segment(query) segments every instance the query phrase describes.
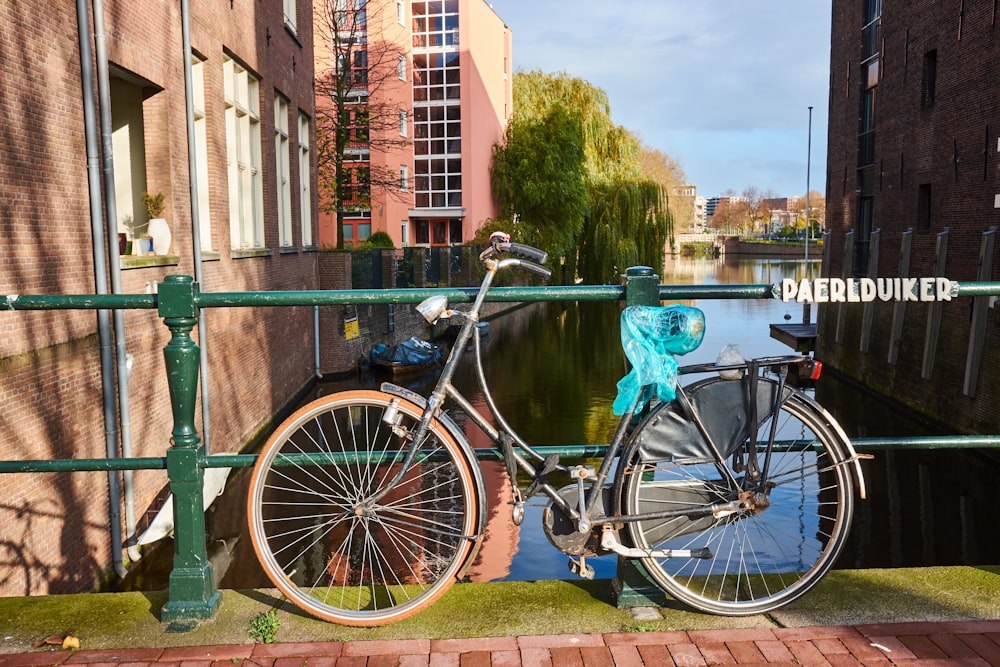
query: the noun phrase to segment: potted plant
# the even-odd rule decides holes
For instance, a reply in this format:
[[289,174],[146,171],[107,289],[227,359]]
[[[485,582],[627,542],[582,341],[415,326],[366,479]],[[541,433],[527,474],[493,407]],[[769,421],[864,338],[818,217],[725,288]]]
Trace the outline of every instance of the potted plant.
[[131,215],[126,215],[122,221],[122,225],[127,231],[127,238],[126,247],[122,254],[127,255],[143,255],[151,252],[152,246],[152,240],[146,232],[147,224],[143,223],[137,223]]
[[147,229],[148,234],[152,237],[152,250],[157,255],[167,255],[171,242],[171,233],[165,218],[161,217],[165,206],[164,201],[165,197],[162,192],[152,193],[144,192],[141,197],[143,202],[147,209],[149,219]]

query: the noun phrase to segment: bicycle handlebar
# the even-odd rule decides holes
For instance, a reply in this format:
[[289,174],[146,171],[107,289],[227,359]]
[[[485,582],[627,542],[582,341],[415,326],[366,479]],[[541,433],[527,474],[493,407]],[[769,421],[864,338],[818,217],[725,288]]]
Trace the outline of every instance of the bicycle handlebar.
[[547,268],[528,260],[516,258],[509,258],[501,261],[498,268],[514,267],[523,269],[536,274],[547,280],[551,277],[551,271]]
[[551,277],[551,271],[545,267],[540,265],[548,260],[548,252],[527,245],[509,241],[509,234],[497,231],[490,236],[490,245],[480,255],[480,259],[484,261],[498,253],[504,252],[519,256],[526,259],[509,258],[500,261],[498,268],[516,267],[521,268],[540,276],[547,280]]
[[548,256],[547,252],[530,246],[510,241],[508,251],[512,253],[528,259],[539,264],[543,264],[547,262]]

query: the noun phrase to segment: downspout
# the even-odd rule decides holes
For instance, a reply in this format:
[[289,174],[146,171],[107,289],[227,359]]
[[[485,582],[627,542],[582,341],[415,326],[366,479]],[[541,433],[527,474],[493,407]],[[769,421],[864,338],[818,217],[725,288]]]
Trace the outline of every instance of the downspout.
[[[93,0],[95,47],[104,175],[104,191],[110,265],[111,289],[113,294],[123,294],[121,275],[119,248],[117,240],[117,203],[115,187],[110,89],[103,0]],[[113,315],[118,404],[121,434],[121,453],[123,458],[132,458],[129,386],[130,375],[127,357],[124,311],[115,309]],[[135,504],[134,470],[123,470],[126,550],[131,561],[137,561],[142,558],[137,545]]]
[[313,322],[314,334],[314,353],[315,375],[318,380],[322,380],[323,374],[321,369],[320,348],[320,313],[319,306],[314,306]]
[[[98,131],[95,106],[88,11],[86,0],[76,0],[81,68],[81,82],[84,116],[89,196],[96,294],[107,294],[106,261],[102,215],[102,204],[97,135]],[[102,379],[102,395],[104,414],[106,453],[110,459],[117,455],[117,433],[114,390],[112,381],[113,361],[111,347],[110,317],[108,309],[99,309],[97,313]],[[113,566],[119,577],[127,574],[122,562],[120,502],[120,488],[116,470],[108,472],[109,493],[109,524]]]
[[[190,35],[190,17],[189,0],[181,0],[182,39],[184,67],[186,120],[188,152],[194,276],[200,290],[205,291],[201,243],[199,201],[199,194],[197,184],[197,160],[192,60],[192,53]],[[202,444],[206,455],[211,453],[210,438],[209,383],[208,374],[208,342],[206,312],[204,308],[198,308],[198,343],[200,350],[200,368],[202,403]]]

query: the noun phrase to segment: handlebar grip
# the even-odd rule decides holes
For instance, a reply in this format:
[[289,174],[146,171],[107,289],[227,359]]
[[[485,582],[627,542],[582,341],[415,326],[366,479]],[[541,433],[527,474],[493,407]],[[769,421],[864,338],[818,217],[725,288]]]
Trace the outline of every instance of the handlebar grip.
[[533,247],[513,242],[509,243],[509,252],[519,255],[540,264],[547,262],[548,256],[547,252]]
[[517,260],[519,267],[540,276],[545,280],[551,279],[551,272],[548,268],[527,260]]

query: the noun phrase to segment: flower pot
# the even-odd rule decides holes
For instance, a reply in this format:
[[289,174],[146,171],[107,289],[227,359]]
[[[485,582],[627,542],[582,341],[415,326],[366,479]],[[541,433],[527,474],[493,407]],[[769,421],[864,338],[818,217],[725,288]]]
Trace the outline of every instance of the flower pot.
[[128,242],[127,238],[127,234],[123,232],[118,232],[118,243],[119,255],[127,255],[127,246]]
[[165,218],[154,218],[149,220],[147,232],[152,238],[152,244],[153,252],[157,255],[164,255],[168,254],[171,243],[171,234],[169,226]]
[[153,248],[153,239],[149,237],[141,237],[133,240],[133,250],[135,255],[142,256],[150,254]]

